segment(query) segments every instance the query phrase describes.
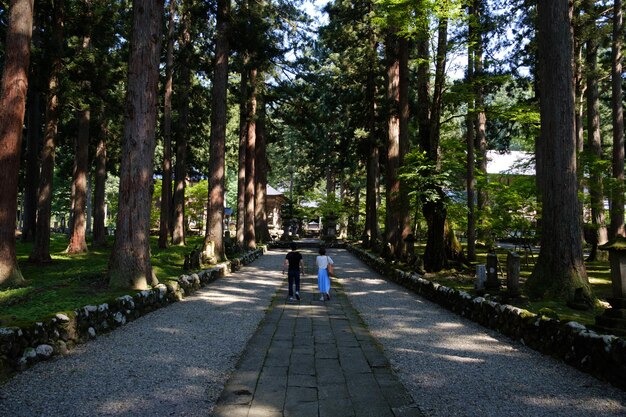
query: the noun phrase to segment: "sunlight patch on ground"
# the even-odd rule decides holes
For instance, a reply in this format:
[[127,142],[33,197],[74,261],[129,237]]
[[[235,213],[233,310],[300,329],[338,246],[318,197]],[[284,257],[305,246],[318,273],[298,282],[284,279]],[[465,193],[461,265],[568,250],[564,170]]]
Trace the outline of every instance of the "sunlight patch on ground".
[[[594,397],[584,398],[570,398],[566,397],[561,399],[557,399],[552,395],[542,397],[538,395],[534,395],[532,396],[525,396],[518,398],[521,402],[529,406],[539,406],[548,409],[559,409],[563,407],[568,407],[575,403],[577,409],[588,411],[590,416],[598,414],[598,404]],[[618,401],[603,397],[602,402],[603,409],[608,409],[617,412],[624,410],[624,405]]]
[[482,359],[476,358],[467,357],[455,355],[443,354],[438,354],[440,355],[434,354],[436,355],[432,355],[433,357],[451,361],[453,362],[462,363],[480,363],[478,364],[486,363],[486,361]]
[[154,329],[156,331],[173,335],[179,335],[183,333],[180,329],[176,328],[172,328],[170,327],[166,328],[162,327],[158,327]]
[[439,329],[459,329],[465,327],[460,323],[443,322],[441,323],[437,323],[435,327]]

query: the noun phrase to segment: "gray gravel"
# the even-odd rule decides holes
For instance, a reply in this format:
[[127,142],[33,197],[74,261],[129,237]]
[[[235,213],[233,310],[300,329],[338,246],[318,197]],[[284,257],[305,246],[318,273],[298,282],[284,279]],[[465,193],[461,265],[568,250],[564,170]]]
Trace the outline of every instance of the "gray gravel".
[[505,416],[554,417],[626,416],[626,393],[562,363],[452,313],[390,282],[384,280],[347,252],[332,250],[330,255],[336,262],[336,272],[353,305],[361,314],[373,336],[380,342],[398,375],[426,416],[462,416],[501,417]]
[[39,364],[17,376],[0,388],[0,417],[75,416],[208,416],[212,409],[247,342],[258,326],[277,289],[283,282],[280,269],[284,254],[270,252],[237,273],[218,280],[185,300],[154,312],[72,351],[70,355]]
[[[284,281],[280,273],[284,252],[270,252],[239,272],[217,281],[184,301],[154,312],[94,341],[78,347],[70,355],[39,364],[0,386],[0,417],[140,416],[208,416],[248,340],[252,336],[278,288]],[[626,393],[449,312],[382,279],[345,251],[331,250],[329,254],[336,262],[336,271],[354,306],[360,311],[372,334],[383,346],[398,375],[427,416],[479,416],[483,417],[524,416],[626,416]]]

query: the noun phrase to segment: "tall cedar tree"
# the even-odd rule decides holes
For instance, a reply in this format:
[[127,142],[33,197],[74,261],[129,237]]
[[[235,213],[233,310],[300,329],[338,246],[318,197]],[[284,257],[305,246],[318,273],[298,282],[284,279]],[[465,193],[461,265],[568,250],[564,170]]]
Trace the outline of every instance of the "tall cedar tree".
[[[378,214],[378,199],[380,168],[379,148],[376,125],[377,125],[377,93],[376,89],[377,45],[376,35],[373,26],[372,22],[368,19],[367,32],[368,36],[367,63],[367,81],[366,88],[367,110],[367,130],[368,138],[367,143],[366,182],[365,225],[362,239],[364,247],[369,247],[379,239]],[[372,2],[368,0],[367,5],[369,14],[371,14],[373,6]]]
[[237,199],[236,241],[239,248],[244,248],[245,205],[246,171],[246,147],[248,130],[247,126],[248,104],[248,72],[249,58],[247,50],[242,52],[242,65],[240,85],[240,93],[239,114],[240,118],[239,129],[238,164]]
[[87,252],[86,232],[87,181],[88,167],[89,132],[90,118],[90,110],[86,109],[77,111],[78,125],[78,131],[75,140],[75,156],[72,189],[73,189],[72,214],[72,218],[70,234],[70,241],[65,253],[74,254]]
[[268,168],[267,157],[266,135],[265,128],[266,116],[265,99],[262,93],[258,95],[258,105],[256,129],[256,136],[255,159],[256,163],[255,170],[256,183],[255,196],[255,237],[258,242],[269,242],[271,239],[269,232],[266,209],[266,196]]
[[[405,157],[409,149],[409,76],[408,72],[409,50],[408,41],[404,38],[399,38],[398,41],[398,94],[399,116],[399,127],[398,138],[399,144],[398,167],[403,166]],[[398,241],[396,247],[395,256],[398,260],[406,257],[406,240],[412,232],[411,227],[409,190],[405,180],[400,179],[400,193],[398,201],[399,205],[398,210]]]
[[5,46],[5,57],[4,68],[0,88],[0,157],[3,162],[3,167],[0,171],[0,245],[0,286],[17,285],[22,284],[24,280],[17,263],[16,254],[16,232],[17,194],[22,133],[22,128],[24,120],[26,98],[28,87],[28,73],[33,20],[33,0],[13,0],[10,4],[9,18]]
[[180,52],[180,66],[179,70],[181,77],[179,121],[176,138],[176,154],[175,181],[173,203],[174,215],[172,225],[172,243],[175,245],[185,245],[185,206],[187,145],[189,136],[189,113],[190,109],[189,96],[191,85],[191,56],[192,52],[191,35],[190,29],[192,12],[189,1],[183,1],[182,30]]
[[119,206],[116,227],[116,236],[109,263],[109,282],[112,287],[143,289],[158,283],[152,269],[150,254],[150,213],[153,182],[153,161],[155,142],[159,65],[161,46],[161,24],[163,12],[163,0],[133,0],[133,20],[128,70],[129,69],[120,173]]
[[390,251],[389,255],[395,255],[399,249],[401,238],[399,231],[400,185],[398,174],[398,169],[400,165],[400,134],[399,87],[400,73],[399,40],[395,29],[390,28],[385,43],[387,66],[387,104],[388,108],[387,121],[388,126],[387,131],[386,190],[386,201],[385,236]]
[[[433,94],[430,104],[430,125],[428,129],[429,136],[427,146],[425,150],[428,157],[438,171],[440,166],[440,135],[442,96],[445,79],[445,67],[448,41],[447,37],[448,27],[448,18],[443,16],[439,18],[438,29],[438,36],[435,69],[435,76]],[[428,225],[427,242],[424,254],[424,266],[427,271],[435,272],[444,268],[447,264],[445,234],[445,226],[447,214],[445,202],[445,194],[441,186],[436,185],[434,190],[438,197],[423,203],[423,212]]]
[[[470,94],[467,106],[468,110],[466,120],[466,175],[467,207],[468,211],[467,218],[467,259],[474,262],[476,258],[476,231],[475,204],[474,202],[476,185],[475,172],[475,105],[474,98]],[[466,76],[467,85],[471,85],[474,79],[474,57],[476,30],[476,26],[474,8],[472,4],[467,7],[468,23],[468,58]]]
[[[602,150],[600,126],[600,108],[597,61],[598,55],[597,26],[597,15],[593,1],[587,1],[585,7],[589,16],[588,24],[589,28],[585,58],[587,69],[587,136],[587,142],[590,165],[589,187],[591,207],[591,218],[593,235],[591,252],[589,256],[589,260],[596,260],[599,255],[597,246],[607,242],[608,238],[604,212],[604,189],[601,169],[597,163],[602,160]],[[603,252],[605,259],[607,252]]]
[[612,173],[615,183],[612,192],[611,217],[609,238],[625,235],[624,225],[624,125],[622,95],[622,39],[623,33],[622,0],[614,0],[613,30],[612,45],[612,74],[611,78],[612,102],[613,142],[612,165]]
[[567,0],[540,0],[537,7],[538,19],[538,65],[541,132],[536,144],[537,181],[542,203],[542,222],[541,247],[537,263],[526,284],[529,295],[536,297],[546,296],[574,300],[577,295],[591,305],[592,296],[583,260],[577,193],[575,119],[572,60],[573,46],[571,27],[572,11]]
[[258,72],[257,68],[250,68],[249,73],[249,77],[250,89],[248,99],[247,133],[246,144],[245,179],[245,206],[244,247],[247,249],[256,249],[255,220],[255,175],[256,135],[257,101],[257,76]]
[[50,250],[50,231],[53,183],[57,135],[60,113],[59,105],[60,83],[60,74],[63,68],[62,53],[64,41],[63,27],[64,23],[64,0],[55,0],[52,5],[52,16],[51,43],[49,55],[49,68],[45,119],[44,138],[41,153],[41,167],[37,207],[37,222],[35,239],[29,260],[38,263],[46,263],[51,261]]
[[[475,111],[476,109],[475,120],[476,135],[475,133],[476,169],[483,175],[487,175],[487,149],[488,145],[486,131],[485,93],[484,82],[484,37],[482,28],[483,24],[484,4],[483,0],[474,0],[474,6],[473,10],[474,16],[475,28],[474,41],[474,66],[473,64],[474,77]],[[488,205],[488,193],[486,187],[482,186],[477,189],[477,210],[480,216],[477,233],[480,240],[485,241],[489,240],[490,234],[485,221],[481,221]]]
[[[31,53],[30,64],[29,85],[27,99],[26,162],[22,220],[23,220],[21,239],[23,242],[30,241],[34,241],[36,225],[37,201],[37,192],[39,180],[39,148],[41,141],[41,86],[42,64],[41,53],[34,56]],[[41,47],[41,26],[36,15],[32,42],[34,48]]]
[[218,260],[224,259],[223,231],[225,176],[225,149],[227,114],[228,59],[229,49],[228,31],[230,15],[230,0],[217,0],[217,18],[216,51],[213,82],[211,123],[211,137],[209,161],[208,219],[204,247],[206,252],[212,244],[214,253]]
[[79,51],[80,73],[82,79],[78,83],[80,87],[81,101],[76,112],[76,117],[78,126],[76,135],[74,139],[74,162],[70,224],[70,241],[65,253],[74,254],[82,253],[87,251],[86,235],[87,225],[87,188],[88,166],[88,153],[90,137],[92,82],[89,76],[92,71],[91,64],[86,57],[92,53],[92,27],[95,22],[94,17],[92,0],[85,1],[86,12],[85,17],[87,24],[86,32],[83,36]]
[[94,207],[93,241],[93,245],[102,247],[106,245],[105,210],[105,193],[107,173],[106,168],[107,150],[108,123],[104,104],[100,110],[100,125],[98,135],[98,140],[96,148],[95,163]]
[[172,123],[173,70],[174,58],[174,32],[176,8],[176,0],[169,0],[169,7],[168,32],[168,41],[166,55],[166,73],[163,112],[162,131],[163,135],[162,188],[161,197],[159,235],[158,247],[163,249],[168,247],[170,236],[170,214],[172,200],[171,143],[172,131],[171,127]]

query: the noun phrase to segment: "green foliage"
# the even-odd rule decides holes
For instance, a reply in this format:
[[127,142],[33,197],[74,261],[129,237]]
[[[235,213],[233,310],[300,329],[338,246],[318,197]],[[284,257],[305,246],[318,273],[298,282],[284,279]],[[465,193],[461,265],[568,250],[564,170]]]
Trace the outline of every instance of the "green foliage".
[[512,176],[497,178],[491,178],[490,182],[485,185],[490,197],[488,211],[481,214],[481,219],[487,228],[497,237],[503,239],[510,237],[528,237],[533,233],[537,208],[537,192],[534,177]]
[[405,157],[405,162],[400,171],[400,178],[404,180],[408,185],[410,190],[408,195],[415,197],[424,202],[437,202],[441,197],[437,189],[449,189],[453,184],[450,173],[445,171],[438,172],[435,165],[428,157],[425,152],[416,148],[410,152]]

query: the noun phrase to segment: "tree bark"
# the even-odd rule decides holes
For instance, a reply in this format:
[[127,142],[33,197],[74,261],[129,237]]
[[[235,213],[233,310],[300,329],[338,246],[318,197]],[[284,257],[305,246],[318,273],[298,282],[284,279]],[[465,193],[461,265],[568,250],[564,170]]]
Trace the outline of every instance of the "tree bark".
[[248,249],[256,249],[255,220],[255,175],[256,135],[257,101],[257,68],[251,68],[249,72],[250,91],[248,103],[247,133],[246,150],[246,161],[245,165],[246,169],[245,182],[246,180],[245,197],[245,216],[244,239],[244,247]]
[[172,244],[177,245],[185,245],[185,204],[186,174],[187,170],[186,163],[187,144],[189,135],[189,93],[191,86],[191,64],[190,60],[191,54],[190,13],[188,2],[183,2],[184,7],[182,21],[183,30],[181,44],[181,63],[180,67],[181,76],[179,128],[176,137],[176,156],[175,179],[173,202],[174,211],[172,237]]
[[616,185],[612,189],[611,207],[610,218],[611,216],[609,237],[625,236],[624,217],[624,126],[623,108],[622,97],[622,51],[623,35],[622,0],[614,0],[613,32],[612,47],[612,114],[613,136],[612,173]]
[[542,203],[542,222],[541,247],[537,263],[526,284],[530,297],[554,297],[575,300],[577,296],[591,305],[592,295],[583,261],[583,257],[578,209],[575,140],[575,115],[572,64],[572,40],[571,25],[572,11],[567,0],[538,1],[538,64],[541,132],[536,145],[537,181]]
[[[380,165],[378,143],[376,131],[377,120],[376,119],[377,112],[376,91],[376,68],[378,64],[376,35],[373,29],[373,24],[370,20],[368,23],[368,40],[369,46],[367,51],[368,57],[368,68],[366,89],[367,105],[367,116],[368,150],[366,162],[366,185],[365,208],[365,225],[362,237],[363,246],[368,249],[379,239],[378,212],[379,167]],[[373,9],[373,3],[368,1],[368,11],[371,13]]]
[[[602,150],[600,126],[599,94],[598,83],[597,63],[598,45],[596,37],[596,15],[593,2],[588,2],[586,6],[590,18],[589,25],[591,35],[587,42],[586,55],[587,77],[587,115],[588,151],[590,158],[590,179],[589,187],[591,207],[591,219],[593,234],[593,240],[589,260],[595,260],[600,256],[597,249],[598,246],[607,242],[608,238],[604,212],[604,190],[602,176],[602,169],[598,165],[602,158]],[[606,251],[602,257],[606,257]]]
[[247,130],[248,108],[248,54],[243,53],[240,90],[240,115],[239,136],[238,159],[237,207],[236,236],[237,244],[239,248],[244,248],[245,214],[246,163],[246,148],[248,129]]
[[[474,0],[474,17],[476,33],[474,37],[475,41],[474,66],[474,83],[476,106],[475,122],[476,126],[476,147],[475,145],[477,169],[483,176],[487,176],[487,147],[485,101],[483,52],[484,48],[483,42],[482,17],[484,6],[483,0]],[[476,208],[479,214],[479,218],[477,230],[478,239],[484,242],[491,241],[491,234],[484,220],[485,216],[489,216],[486,212],[488,205],[488,193],[486,187],[479,187],[477,190],[477,200]]]
[[399,49],[398,40],[395,29],[389,29],[385,44],[387,64],[387,94],[388,108],[387,123],[388,127],[387,132],[386,190],[386,210],[385,225],[386,247],[389,251],[388,255],[392,256],[397,253],[401,238],[399,227],[400,214],[398,210],[400,205],[399,199],[400,191],[400,182],[398,176],[398,171],[400,164],[400,110],[399,93],[400,71]]
[[[585,190],[584,177],[584,165],[581,158],[583,154],[584,146],[584,125],[583,118],[584,114],[586,89],[585,80],[583,72],[583,47],[584,41],[583,37],[584,27],[577,18],[573,23],[573,29],[574,61],[573,65],[575,96],[575,124],[577,163],[577,169],[578,191],[579,195],[584,195]],[[579,217],[581,236],[581,242],[585,241],[583,228],[584,222],[584,201],[579,198]],[[574,6],[574,17],[580,14],[579,8],[581,3],[575,1]]]
[[258,100],[258,119],[256,125],[256,153],[255,158],[256,162],[255,171],[256,178],[255,201],[255,232],[256,240],[262,243],[271,241],[268,225],[266,210],[266,196],[268,168],[267,159],[267,152],[265,130],[265,120],[266,116],[265,105],[265,101],[263,95],[259,93]]
[[25,112],[25,105],[28,86],[28,73],[33,20],[33,0],[11,0],[8,25],[6,34],[4,66],[0,89],[0,157],[4,163],[0,174],[0,251],[0,287],[24,284],[24,279],[18,267],[16,256],[16,226],[17,196],[22,130]]
[[379,168],[379,151],[376,136],[376,104],[375,77],[373,65],[368,70],[367,92],[368,102],[368,148],[367,163],[366,186],[366,209],[364,233],[362,238],[364,247],[369,248],[379,238],[378,221],[377,216],[378,212],[378,208]]
[[46,263],[51,261],[50,248],[51,205],[55,159],[56,141],[59,119],[59,94],[60,90],[59,75],[63,65],[61,58],[63,45],[64,2],[60,0],[53,3],[53,21],[51,37],[52,38],[51,53],[45,116],[44,138],[41,153],[41,166],[37,205],[37,221],[35,239],[29,261],[37,263]]
[[107,152],[107,138],[108,132],[106,116],[103,106],[100,112],[101,116],[98,143],[96,148],[95,165],[94,207],[93,246],[102,247],[106,246],[105,208],[106,204],[105,198],[107,173],[106,168]]
[[[399,146],[398,168],[403,166],[405,157],[409,149],[409,70],[408,66],[409,56],[409,50],[408,41],[404,38],[398,39],[399,77],[398,89],[399,119],[399,130],[398,134]],[[407,255],[406,239],[412,234],[409,194],[410,191],[405,181],[400,178],[400,193],[398,197],[398,241],[396,247],[395,257],[398,259],[406,259]]]
[[[475,105],[472,97],[467,103],[468,111],[466,119],[466,175],[467,205],[468,209],[467,220],[467,256],[469,261],[475,261],[476,257],[476,237],[475,192],[476,182],[475,175]],[[466,81],[469,86],[474,82],[475,40],[476,36],[474,8],[469,5],[468,10],[468,64]]]
[[171,139],[172,135],[171,131],[172,113],[173,79],[174,49],[174,32],[176,8],[176,0],[170,0],[169,5],[168,36],[168,42],[166,56],[166,73],[163,112],[163,144],[162,183],[158,247],[163,249],[168,247],[170,238],[170,223],[172,200],[172,182]]
[[90,109],[77,111],[78,125],[78,133],[76,138],[75,147],[76,152],[73,182],[72,225],[70,232],[70,241],[65,253],[72,254],[84,253],[88,251],[86,240],[86,217],[87,195],[88,158],[89,140]]
[[[27,242],[34,241],[36,231],[37,199],[37,194],[39,179],[39,158],[38,160],[41,132],[41,110],[40,67],[41,63],[35,64],[31,62],[29,86],[27,100],[27,142],[26,147],[27,151],[25,180],[23,202],[23,222],[21,238],[22,242]],[[40,38],[36,34],[32,37]],[[39,42],[35,41],[33,43],[37,44]]]
[[158,80],[163,0],[133,0],[133,21],[130,47],[128,84],[120,169],[119,206],[116,227],[116,236],[109,263],[109,282],[111,287],[142,289],[158,283],[151,266],[149,233],[150,229],[150,211],[153,182],[152,176],[157,108]]
[[228,58],[229,53],[228,30],[228,24],[230,12],[230,0],[217,0],[217,16],[216,53],[214,69],[211,123],[211,139],[209,165],[209,196],[207,230],[205,241],[205,249],[209,246],[209,242],[213,242],[215,255],[219,261],[224,258],[223,234],[224,204],[225,145],[227,114]]
[[[445,226],[447,213],[445,202],[445,194],[440,186],[436,186],[435,191],[439,197],[435,200],[426,201],[423,206],[423,212],[428,225],[427,242],[424,254],[424,268],[430,272],[437,272],[447,266],[445,238]],[[426,151],[427,155],[438,171],[440,170],[440,123],[443,87],[445,80],[445,71],[447,48],[448,17],[441,17],[438,26],[438,39],[435,69],[435,81],[430,113],[430,131],[429,146]]]

